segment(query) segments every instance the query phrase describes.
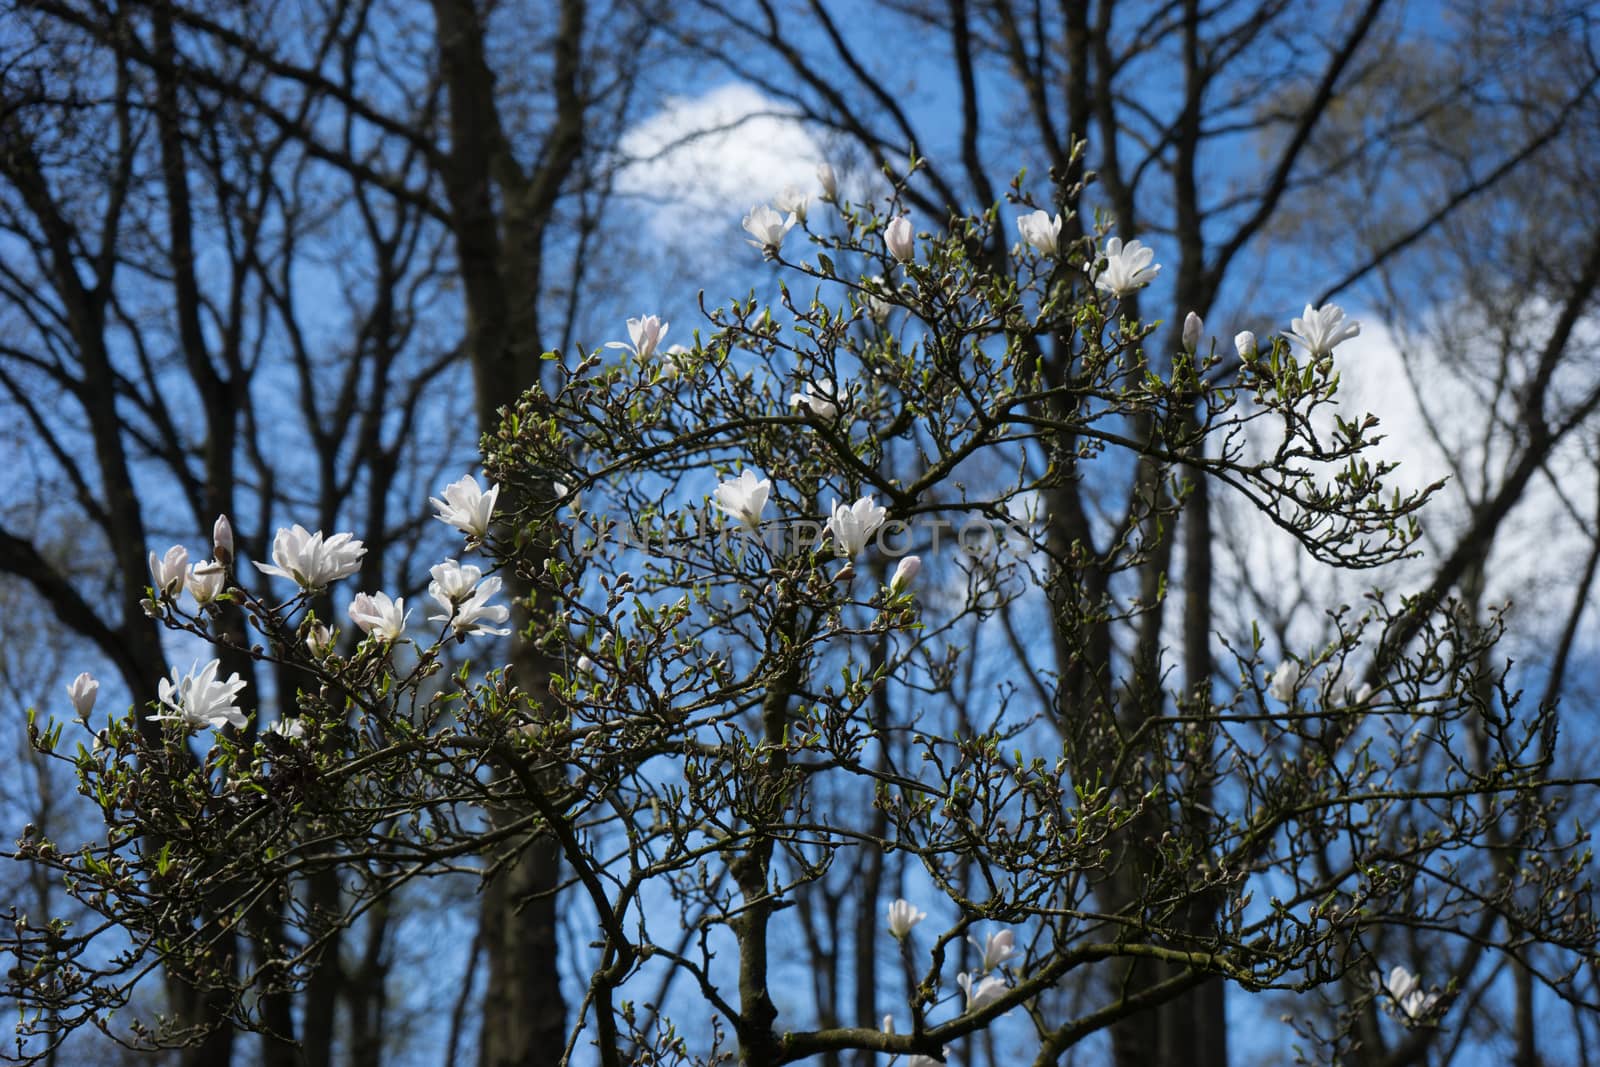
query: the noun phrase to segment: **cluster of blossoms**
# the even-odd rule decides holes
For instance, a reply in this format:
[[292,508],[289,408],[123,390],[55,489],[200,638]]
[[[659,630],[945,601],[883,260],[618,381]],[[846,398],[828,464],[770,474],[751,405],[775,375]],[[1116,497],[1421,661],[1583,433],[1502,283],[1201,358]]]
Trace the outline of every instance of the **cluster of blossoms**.
[[1424,992],[1420,977],[1411,973],[1403,966],[1397,965],[1391,969],[1386,979],[1375,971],[1371,976],[1374,987],[1382,994],[1387,993],[1386,1010],[1400,1018],[1408,1027],[1425,1021],[1433,1015],[1441,999],[1440,994],[1433,992]]
[[[316,594],[359,571],[367,549],[348,531],[326,536],[297,524],[277,530],[271,546],[272,563],[254,563],[260,573],[293,581],[303,594]],[[220,680],[221,660],[214,658],[181,674],[177,667],[158,684],[159,713],[146,717],[152,721],[172,721],[187,729],[245,727],[248,721],[237,701],[246,684],[237,673]],[[448,559],[432,568],[428,592],[439,608],[427,618],[446,627],[458,641],[474,635],[507,635],[511,630],[495,626],[509,619],[509,607],[489,602],[502,588],[500,577],[485,577],[480,568]],[[145,601],[146,612],[159,617],[162,606],[187,591],[200,609],[213,604],[226,594],[228,569],[234,558],[233,531],[227,517],[219,517],[213,529],[213,559],[191,565],[187,548],[175,545],[163,554],[149,552],[152,598]],[[485,490],[470,474],[444,488],[443,498],[430,498],[437,519],[466,534],[469,547],[486,539],[500,489],[496,485]],[[358,592],[348,607],[349,618],[365,634],[388,644],[403,639],[409,614],[403,599],[380,592]],[[86,722],[98,695],[99,682],[85,671],[66,688],[76,716]],[[327,625],[314,621],[307,632],[307,647],[318,660],[332,653],[338,633]],[[303,726],[293,721],[275,724],[278,733],[291,738],[301,737]]]
[[[963,992],[965,1000],[963,1014],[980,1011],[999,1000],[1008,989],[1003,977],[993,974],[1017,955],[1014,932],[1008,928],[990,933],[981,943],[969,934],[967,941],[979,952],[979,965],[972,971],[958,973],[956,983]],[[887,913],[887,929],[898,942],[906,943],[916,925],[927,918],[927,914],[902,897],[891,903]],[[894,1033],[893,1016],[883,1017],[882,1032]],[[917,1057],[911,1063],[921,1060],[932,1063],[931,1059]]]

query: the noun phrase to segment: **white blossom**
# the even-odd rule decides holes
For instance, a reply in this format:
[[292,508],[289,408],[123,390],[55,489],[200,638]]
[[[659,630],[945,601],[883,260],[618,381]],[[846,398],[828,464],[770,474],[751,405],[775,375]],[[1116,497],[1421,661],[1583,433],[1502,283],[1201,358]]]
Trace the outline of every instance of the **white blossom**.
[[279,718],[267,727],[267,732],[276,734],[290,741],[303,740],[305,733],[305,723],[299,716],[293,718]]
[[177,667],[172,667],[170,679],[162,679],[158,685],[159,702],[168,712],[146,717],[151,721],[175,721],[190,729],[209,727],[218,728],[227,723],[242,729],[246,724],[246,717],[234,702],[246,685],[236,672],[224,682],[216,679],[221,660],[213,659],[203,667],[192,666],[188,675],[180,675]]
[[232,527],[226,515],[219,515],[214,524],[213,533],[214,558],[224,566],[231,564],[234,558],[234,537]]
[[349,533],[338,533],[324,540],[322,532],[311,533],[296,523],[292,528],[280,528],[275,535],[272,548],[273,565],[254,563],[261,572],[290,579],[307,591],[315,591],[356,572],[366,551],[364,544]]
[[409,612],[405,610],[403,598],[391,598],[381,591],[374,594],[358,593],[348,608],[349,617],[365,633],[376,636],[385,641],[395,641],[403,636]]
[[918,909],[903,897],[892,902],[888,909],[887,918],[888,930],[895,939],[903,940],[914,926],[927,917],[926,913]]
[[814,415],[825,420],[833,420],[839,413],[838,392],[833,379],[824,378],[805,384],[804,391],[791,394],[789,401],[790,407],[803,407]]
[[1056,214],[1053,218],[1042,209],[1019,217],[1017,221],[1018,230],[1023,241],[1042,255],[1053,256],[1058,252],[1059,238],[1063,223],[1062,215]]
[[335,632],[328,626],[322,623],[314,623],[310,628],[306,637],[306,643],[313,656],[322,658],[332,651],[335,640]]
[[1204,324],[1202,319],[1195,311],[1189,311],[1186,316],[1182,330],[1182,345],[1184,350],[1190,354],[1196,353],[1204,333]]
[[875,275],[868,279],[859,296],[861,305],[873,322],[880,326],[884,325],[893,309],[893,305],[877,292],[887,284],[881,275]]
[[1285,703],[1292,703],[1298,691],[1298,683],[1299,667],[1291,660],[1285,660],[1279,665],[1270,678],[1268,692],[1270,696]]
[[1285,335],[1303,346],[1312,358],[1324,358],[1330,355],[1333,349],[1344,341],[1360,334],[1360,324],[1352,320],[1347,322],[1344,310],[1336,305],[1325,305],[1319,309],[1306,304],[1302,317],[1293,320],[1291,329]]
[[905,263],[911,261],[915,254],[915,233],[908,217],[898,216],[888,223],[884,232],[884,238],[888,251],[898,262]]
[[899,593],[915,579],[921,568],[921,561],[919,556],[909,555],[900,560],[890,580],[889,586],[891,594]]
[[435,518],[452,526],[471,537],[481,539],[486,537],[499,493],[499,486],[492,483],[485,491],[473,476],[467,475],[446,487],[443,493],[443,500],[431,497],[429,502],[437,509]]
[[434,580],[430,582],[429,593],[442,610],[428,616],[431,622],[449,623],[453,634],[459,638],[477,635],[509,635],[510,628],[495,628],[492,624],[505,622],[510,617],[507,605],[491,605],[487,601],[501,589],[502,581],[498,576],[482,578],[480,569],[472,566],[461,566],[454,560],[447,560],[429,570]]
[[818,180],[823,192],[824,199],[833,200],[837,199],[838,189],[837,178],[834,170],[828,162],[824,161],[818,164],[816,172]]
[[785,187],[774,199],[774,205],[778,211],[792,215],[801,225],[805,223],[811,195],[802,192],[794,186],[790,185]]
[[154,551],[149,552],[149,566],[152,578],[152,584],[158,596],[165,597],[175,597],[182,591],[187,575],[188,561],[189,557],[186,548],[175,545],[167,550],[164,556],[158,557]]
[[216,600],[221,594],[225,586],[225,569],[222,563],[216,559],[195,564],[188,568],[185,580],[186,587],[198,605],[206,605]]
[[1235,349],[1241,362],[1248,363],[1253,360],[1257,352],[1257,339],[1253,331],[1245,330],[1235,335],[1234,340]]
[[1154,251],[1135,239],[1124,244],[1118,236],[1107,239],[1105,250],[1106,266],[1093,277],[1096,288],[1119,297],[1124,297],[1150,283],[1161,269],[1159,265],[1153,264]]
[[1411,973],[1404,966],[1396,965],[1385,979],[1376,974],[1372,974],[1373,984],[1388,993],[1392,1001],[1391,1010],[1397,1007],[1408,1023],[1421,1021],[1433,1012],[1440,999],[1439,994],[1424,992],[1420,977]]
[[586,654],[580,656],[575,665],[576,672],[585,674],[591,674],[595,672],[596,668],[596,663]]
[[1006,986],[1003,980],[993,976],[983,977],[974,984],[975,979],[980,978],[981,972],[970,974],[964,972],[957,975],[957,983],[966,995],[966,1013],[976,1012],[1000,999],[1006,993]]
[[752,528],[759,526],[771,491],[771,480],[758,478],[752,470],[744,469],[738,477],[721,482],[713,492],[713,504],[726,514]]
[[431,580],[427,591],[447,612],[457,604],[469,598],[482,578],[481,568],[470,565],[463,566],[453,559],[448,559],[430,568]]
[[831,532],[836,555],[846,559],[852,559],[862,551],[886,518],[886,509],[876,504],[872,495],[868,494],[850,505],[833,503],[827,529]]
[[1006,929],[989,935],[981,946],[970,934],[967,939],[970,944],[979,949],[982,955],[980,971],[986,973],[993,970],[1013,957],[1016,953],[1014,932]]
[[87,672],[82,672],[66,687],[75,713],[80,720],[87,721],[96,701],[100,683]]
[[690,366],[691,350],[682,344],[674,343],[662,351],[660,369],[663,376],[670,379],[678,379]]
[[655,315],[648,315],[637,318],[628,318],[627,323],[630,342],[612,341],[603,346],[609,349],[622,349],[634,352],[641,361],[648,360],[668,333],[670,323],[662,321]]
[[774,253],[778,251],[787,233],[796,224],[796,215],[791,212],[786,217],[767,205],[757,205],[743,218],[742,227],[756,239],[747,242],[757,248]]

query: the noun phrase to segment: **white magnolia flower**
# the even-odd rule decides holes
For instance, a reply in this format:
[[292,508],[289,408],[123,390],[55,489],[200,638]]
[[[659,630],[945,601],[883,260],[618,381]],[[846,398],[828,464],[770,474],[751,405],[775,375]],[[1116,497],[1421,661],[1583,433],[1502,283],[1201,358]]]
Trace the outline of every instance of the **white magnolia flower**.
[[921,568],[921,561],[919,556],[909,555],[900,560],[891,578],[889,585],[891,594],[898,593],[915,579]]
[[1408,1022],[1420,1021],[1432,1013],[1440,999],[1439,994],[1424,992],[1420,977],[1411,973],[1404,966],[1396,965],[1385,979],[1376,974],[1372,975],[1374,985],[1388,993],[1392,1000],[1391,1011],[1397,1006]]
[[356,572],[366,551],[364,544],[349,533],[338,533],[324,540],[322,532],[311,533],[296,523],[292,528],[280,528],[275,535],[272,548],[273,566],[254,563],[261,572],[290,579],[307,591],[315,591]]
[[281,717],[268,726],[267,732],[276,734],[290,741],[303,740],[305,733],[305,723],[300,717],[286,719]]
[[663,376],[670,379],[678,379],[690,366],[689,358],[692,350],[682,344],[674,343],[663,350],[660,365],[660,369]]
[[1268,689],[1269,696],[1285,703],[1292,703],[1298,691],[1298,681],[1299,667],[1291,660],[1284,660],[1271,676]]
[[1202,319],[1197,313],[1190,311],[1186,316],[1182,330],[1182,346],[1186,352],[1193,354],[1197,351],[1204,332],[1204,324]]
[[915,235],[910,220],[904,216],[898,216],[889,222],[884,231],[884,238],[888,251],[898,262],[905,263],[911,261],[915,254]]
[[391,598],[381,591],[375,594],[358,593],[348,608],[349,616],[362,631],[386,641],[395,641],[403,636],[409,612],[405,610],[403,598]]
[[326,625],[321,623],[314,623],[310,629],[306,638],[307,645],[314,657],[321,658],[333,650],[336,635],[334,631]]
[[828,162],[824,161],[818,164],[816,172],[819,183],[823,191],[824,199],[833,200],[837,198],[838,191],[837,178],[834,170]]
[[162,679],[157,687],[160,704],[169,712],[146,717],[151,721],[176,721],[190,729],[209,727],[219,728],[225,723],[243,729],[247,719],[234,702],[246,683],[235,673],[222,683],[216,680],[221,660],[213,659],[202,668],[192,667],[188,675],[180,676],[177,668],[173,666],[170,679]]
[[509,617],[509,608],[505,605],[490,605],[488,600],[499,591],[503,581],[497,576],[484,579],[468,589],[464,598],[458,599],[450,594],[459,584],[461,577],[478,569],[471,567],[457,568],[459,574],[451,575],[450,582],[457,584],[448,586],[437,578],[440,568],[434,568],[436,579],[430,585],[430,593],[443,610],[429,616],[430,621],[450,624],[453,634],[459,638],[477,635],[491,635],[504,636],[510,633],[510,628],[495,628],[493,624],[506,622]]
[[788,403],[792,407],[803,407],[817,417],[830,421],[839,415],[838,392],[833,379],[824,378],[805,384],[804,392],[792,393]]
[[889,932],[897,939],[903,940],[914,926],[928,916],[902,897],[892,902],[888,909],[887,918]]
[[216,559],[195,564],[188,569],[185,581],[186,587],[197,603],[203,605],[213,602],[220,596],[225,586],[225,567]]
[[471,565],[463,566],[453,559],[448,559],[430,569],[431,581],[428,590],[429,594],[447,611],[471,596],[482,577],[482,569]]
[[974,937],[968,936],[967,941],[982,952],[980,973],[986,973],[993,970],[1013,957],[1016,953],[1014,935],[1013,931],[1006,929],[989,935],[981,946]]
[[713,503],[719,510],[752,528],[759,526],[771,491],[771,481],[767,479],[758,479],[753,471],[745,468],[738,477],[721,482],[713,492]]
[[158,596],[167,597],[176,597],[182,590],[187,577],[188,557],[187,550],[182,546],[173,546],[167,550],[164,556],[158,557],[153,550],[149,554],[149,566],[152,578],[152,584]]
[[853,559],[869,542],[872,536],[886,519],[886,509],[876,504],[870,493],[851,505],[833,504],[827,528],[831,533],[836,554],[844,559]]
[[431,497],[429,502],[437,509],[436,518],[473,537],[481,539],[486,537],[500,488],[492,483],[486,492],[472,475],[467,475],[446,487],[443,493],[443,500]]
[[993,976],[983,977],[974,985],[975,979],[980,978],[981,972],[970,974],[963,972],[957,976],[956,981],[966,995],[966,1006],[965,1011],[969,1013],[979,1011],[1002,997],[1006,991],[1006,986],[1003,980]]
[[1153,263],[1154,251],[1136,240],[1125,243],[1118,237],[1111,237],[1106,241],[1105,252],[1106,267],[1095,275],[1096,288],[1122,298],[1150,283],[1161,268]]
[[82,672],[66,687],[75,713],[80,720],[87,721],[95,703],[99,686],[99,682],[86,672]]
[[213,535],[214,556],[217,561],[225,566],[231,564],[234,558],[234,537],[231,525],[226,515],[219,515],[214,524]]
[[587,655],[581,655],[575,664],[575,668],[579,673],[590,674],[594,673],[596,669],[596,663]]
[[786,217],[767,205],[757,205],[742,220],[743,228],[756,239],[747,243],[757,248],[774,253],[780,248],[784,238],[797,221],[796,215],[791,212]]
[[1053,256],[1058,252],[1059,238],[1063,223],[1062,215],[1056,214],[1053,218],[1042,209],[1017,218],[1018,230],[1023,241],[1042,255]]
[[1253,332],[1248,330],[1237,333],[1234,339],[1234,343],[1239,359],[1244,363],[1248,363],[1253,360],[1257,352],[1257,338]]
[[1360,334],[1360,323],[1353,321],[1346,321],[1344,309],[1336,305],[1327,305],[1315,309],[1307,303],[1302,317],[1292,320],[1292,329],[1285,335],[1304,346],[1312,358],[1323,358],[1329,356],[1334,348],[1344,341]]
[[779,212],[790,214],[803,225],[806,220],[808,207],[811,198],[809,194],[803,193],[793,185],[785,187],[774,199],[774,205]]
[[670,323],[661,321],[655,314],[636,318],[630,318],[626,321],[631,342],[612,341],[603,346],[612,349],[622,349],[632,351],[641,361],[648,360],[668,333]]

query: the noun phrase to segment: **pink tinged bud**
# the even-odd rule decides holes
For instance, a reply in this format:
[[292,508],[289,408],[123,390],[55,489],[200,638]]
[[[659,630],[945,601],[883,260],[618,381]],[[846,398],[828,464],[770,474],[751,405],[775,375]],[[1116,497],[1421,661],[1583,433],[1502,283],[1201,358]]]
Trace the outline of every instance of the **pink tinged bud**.
[[214,525],[213,538],[214,556],[217,562],[225,567],[231,565],[234,559],[234,538],[231,525],[226,515],[219,515]]
[[899,593],[915,579],[921,568],[921,561],[918,556],[912,555],[901,558],[890,581],[890,593]]
[[1200,316],[1191,310],[1185,318],[1182,333],[1183,350],[1193,355],[1197,350],[1204,332],[1204,324]]
[[818,165],[816,173],[825,199],[832,200],[836,199],[838,191],[837,178],[834,170],[829,163],[823,162]]
[[1253,360],[1257,352],[1257,339],[1253,332],[1247,330],[1237,333],[1234,339],[1235,348],[1241,362],[1247,363]]
[[904,216],[899,216],[889,222],[884,232],[886,246],[889,252],[898,262],[905,263],[911,261],[915,254],[915,235],[910,220]]
[[312,626],[307,634],[306,643],[313,656],[320,659],[328,655],[332,651],[335,640],[334,630],[322,623],[317,623]]
[[78,718],[86,722],[94,706],[100,684],[88,672],[82,672],[67,687],[71,703]]

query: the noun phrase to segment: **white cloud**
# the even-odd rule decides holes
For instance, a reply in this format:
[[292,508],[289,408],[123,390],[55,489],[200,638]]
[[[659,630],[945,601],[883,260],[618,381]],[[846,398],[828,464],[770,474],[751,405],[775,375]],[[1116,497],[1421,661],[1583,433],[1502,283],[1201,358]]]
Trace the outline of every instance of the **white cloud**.
[[819,192],[815,171],[824,154],[791,109],[746,84],[730,83],[696,96],[668,97],[658,112],[631,127],[621,138],[620,153],[628,162],[619,176],[618,192],[649,202],[649,225],[656,238],[679,240],[701,233],[720,239],[739,228],[741,217],[754,205],[767,202],[789,184],[812,194]]

